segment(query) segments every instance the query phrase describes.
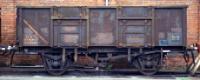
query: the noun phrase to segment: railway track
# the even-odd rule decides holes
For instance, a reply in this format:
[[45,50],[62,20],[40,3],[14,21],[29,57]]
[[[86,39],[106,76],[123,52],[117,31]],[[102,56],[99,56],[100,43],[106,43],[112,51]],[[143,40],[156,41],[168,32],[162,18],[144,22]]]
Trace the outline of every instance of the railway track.
[[[77,70],[73,69],[70,69],[68,70],[62,75],[59,76],[80,76],[78,77],[83,76],[81,77],[88,76],[94,76],[92,77],[99,76],[104,76],[121,77],[139,76],[148,77],[200,77],[200,72],[198,72],[194,75],[191,75],[185,72],[173,72],[161,71],[155,74],[150,76],[146,76],[142,74],[136,70],[119,69],[110,71],[105,71],[101,70],[97,71],[92,69],[79,69],[81,70],[75,69]],[[0,74],[1,76],[8,75],[15,75],[26,76],[37,75],[48,76],[50,75],[46,72],[44,68],[31,68],[33,69],[27,68],[1,68],[0,70]]]

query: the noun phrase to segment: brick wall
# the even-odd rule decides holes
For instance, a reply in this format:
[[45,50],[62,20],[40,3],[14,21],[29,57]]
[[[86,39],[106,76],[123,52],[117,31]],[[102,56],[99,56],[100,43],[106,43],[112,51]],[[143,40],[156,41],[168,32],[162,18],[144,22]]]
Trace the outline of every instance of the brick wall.
[[199,26],[198,24],[199,30],[198,29],[199,34],[198,36],[199,38],[198,44],[199,42],[200,44],[200,0],[199,0],[198,11],[198,15],[199,13],[198,18],[198,22]]
[[[14,42],[15,42],[16,34],[16,30],[15,32],[16,26],[16,6],[104,6],[104,0],[0,0],[0,6],[2,9],[2,23],[1,32],[2,36],[1,37],[2,39],[2,43],[7,44]],[[187,33],[187,40],[188,44],[191,44],[197,42],[200,38],[198,34],[200,31],[200,29],[198,28],[200,24],[198,20],[198,15],[200,15],[198,12],[198,4],[199,6],[198,0],[108,0],[110,1],[109,4],[111,6],[167,6],[184,5],[188,5],[187,14],[187,28],[188,26]],[[200,41],[199,42],[200,44]]]
[[15,1],[13,0],[1,0],[2,4],[1,5],[1,20],[2,18],[1,23],[2,21],[1,28],[1,36],[2,34],[1,39],[2,39],[1,41],[6,44],[12,43],[15,39],[16,31],[16,14]]

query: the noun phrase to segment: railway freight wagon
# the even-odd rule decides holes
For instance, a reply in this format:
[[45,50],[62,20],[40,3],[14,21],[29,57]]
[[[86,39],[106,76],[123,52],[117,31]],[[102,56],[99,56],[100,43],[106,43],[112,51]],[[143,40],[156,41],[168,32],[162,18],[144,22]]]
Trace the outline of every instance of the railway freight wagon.
[[[101,70],[105,71],[120,70],[120,68],[116,69],[112,62],[118,61],[123,57],[127,63],[128,68],[125,70],[132,70],[133,68],[146,75],[151,75],[159,71],[163,64],[166,55],[170,54],[175,55],[178,53],[182,55],[182,57],[185,61],[187,63],[186,67],[189,67],[190,63],[189,58],[191,55],[194,60],[193,50],[194,51],[195,45],[188,48],[186,44],[187,33],[186,20],[186,6],[173,6],[169,7],[145,6],[146,7],[141,6],[103,7],[73,7],[18,7],[17,10],[17,29],[16,27],[17,35],[16,44],[6,47],[1,47],[4,54],[8,53],[12,54],[10,62],[10,67],[19,68],[23,68],[28,66],[17,66],[12,64],[14,62],[18,62],[13,58],[16,54],[27,55],[31,55],[35,54],[40,56],[40,60],[36,59],[36,61],[40,61],[42,66],[33,65],[35,66],[29,66],[35,68],[41,67],[51,74],[56,75],[60,75],[69,70],[84,70],[82,69],[91,70]],[[123,65],[123,63],[119,63],[116,65]],[[34,60],[33,56],[30,58]]]

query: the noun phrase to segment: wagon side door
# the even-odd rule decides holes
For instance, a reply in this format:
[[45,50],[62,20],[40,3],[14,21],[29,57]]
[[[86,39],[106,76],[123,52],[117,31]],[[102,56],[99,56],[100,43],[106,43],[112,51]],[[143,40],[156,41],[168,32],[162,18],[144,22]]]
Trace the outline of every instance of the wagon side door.
[[127,46],[136,47],[148,45],[151,46],[152,44],[152,12],[152,8],[146,7],[123,7],[119,9],[118,16],[119,23],[117,24],[119,25],[118,28],[119,40],[118,45],[121,46]]
[[54,39],[54,46],[77,46],[82,47],[86,46],[86,16],[86,9],[82,7],[57,7],[53,9],[53,18],[52,16],[53,21],[53,25]]

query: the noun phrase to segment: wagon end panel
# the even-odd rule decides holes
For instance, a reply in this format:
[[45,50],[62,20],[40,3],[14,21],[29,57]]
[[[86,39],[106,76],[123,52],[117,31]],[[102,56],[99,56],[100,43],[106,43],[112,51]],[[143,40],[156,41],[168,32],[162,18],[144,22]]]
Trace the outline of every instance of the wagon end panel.
[[46,8],[19,8],[18,11],[18,37],[20,46],[48,46],[50,45],[49,28],[51,23],[50,22],[50,9]]
[[116,41],[115,34],[117,21],[116,18],[116,9],[108,8],[91,8],[89,11],[89,28],[90,40],[89,38],[90,42],[90,46],[115,46],[115,39]]
[[184,10],[186,9],[182,8],[156,8],[155,11],[155,42],[156,46],[185,46],[186,44],[186,30],[184,17],[185,17],[184,15],[186,14]]

